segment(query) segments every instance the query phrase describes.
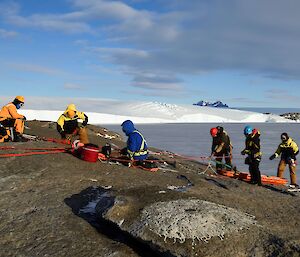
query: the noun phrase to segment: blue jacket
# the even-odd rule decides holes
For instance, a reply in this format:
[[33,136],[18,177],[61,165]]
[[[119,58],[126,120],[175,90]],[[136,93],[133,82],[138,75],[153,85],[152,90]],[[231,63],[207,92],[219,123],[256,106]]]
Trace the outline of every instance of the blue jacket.
[[136,130],[132,121],[128,120],[127,120],[122,123],[122,129],[124,133],[128,136],[127,145],[127,150],[129,157],[134,159],[135,160],[144,160],[148,157],[148,153],[147,148],[148,150],[147,144],[143,136],[140,132]]

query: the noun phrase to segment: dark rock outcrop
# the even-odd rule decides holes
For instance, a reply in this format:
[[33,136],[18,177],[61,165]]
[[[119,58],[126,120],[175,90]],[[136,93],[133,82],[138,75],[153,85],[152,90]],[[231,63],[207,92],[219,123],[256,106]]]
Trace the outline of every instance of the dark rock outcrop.
[[294,120],[296,121],[300,121],[300,113],[283,113],[285,114],[281,114],[280,116],[285,118],[288,119]]

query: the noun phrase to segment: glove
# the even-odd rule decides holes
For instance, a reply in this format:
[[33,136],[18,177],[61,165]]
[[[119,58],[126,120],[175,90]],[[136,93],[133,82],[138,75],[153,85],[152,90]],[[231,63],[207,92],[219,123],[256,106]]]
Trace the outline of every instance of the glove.
[[270,160],[272,160],[276,158],[276,155],[274,154],[270,156],[269,159]]

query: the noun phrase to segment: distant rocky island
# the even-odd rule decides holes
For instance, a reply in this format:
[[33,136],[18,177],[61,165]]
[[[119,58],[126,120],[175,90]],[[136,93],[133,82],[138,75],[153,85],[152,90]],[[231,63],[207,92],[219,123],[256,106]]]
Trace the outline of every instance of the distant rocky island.
[[296,121],[300,121],[300,113],[296,112],[297,113],[285,113],[280,115],[280,116],[285,118],[288,119],[294,120]]
[[216,101],[211,103],[211,102],[200,100],[202,101],[197,102],[199,103],[195,103],[192,105],[201,106],[213,107],[222,108],[228,108],[230,107],[226,104],[225,104],[221,101]]

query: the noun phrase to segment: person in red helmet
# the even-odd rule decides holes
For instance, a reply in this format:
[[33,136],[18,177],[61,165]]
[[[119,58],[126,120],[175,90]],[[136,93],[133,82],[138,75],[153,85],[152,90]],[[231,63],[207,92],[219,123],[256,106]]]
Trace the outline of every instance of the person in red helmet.
[[232,147],[231,143],[230,138],[224,128],[220,126],[216,126],[218,127],[211,128],[210,133],[213,139],[212,143],[211,156],[215,156],[216,162],[216,166],[217,172],[222,170],[222,165],[221,163],[223,159],[224,158],[226,165],[226,170],[232,170],[232,163],[231,159],[232,159],[231,155],[232,151]]

